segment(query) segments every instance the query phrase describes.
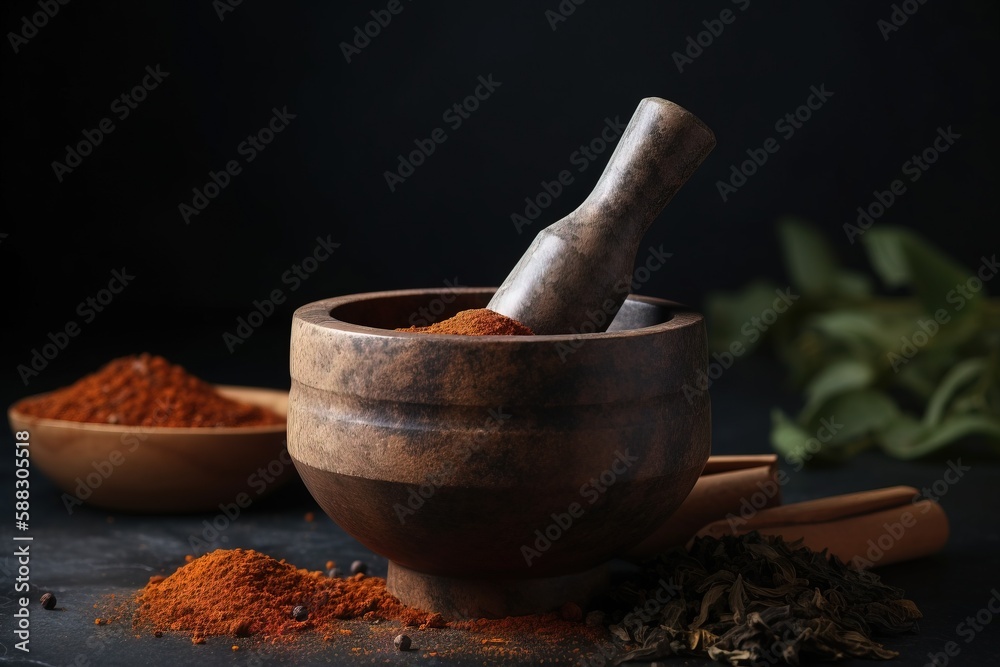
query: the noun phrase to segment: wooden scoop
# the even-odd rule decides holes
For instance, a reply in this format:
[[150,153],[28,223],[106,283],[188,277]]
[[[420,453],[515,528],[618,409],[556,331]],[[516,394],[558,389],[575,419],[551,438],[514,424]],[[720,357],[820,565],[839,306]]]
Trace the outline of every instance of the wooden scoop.
[[658,98],[642,99],[592,193],[575,211],[541,231],[488,304],[489,309],[515,319],[530,327],[538,335],[605,331],[629,293],[635,259],[641,239],[658,214],[717,144],[713,132],[694,115],[672,102]]

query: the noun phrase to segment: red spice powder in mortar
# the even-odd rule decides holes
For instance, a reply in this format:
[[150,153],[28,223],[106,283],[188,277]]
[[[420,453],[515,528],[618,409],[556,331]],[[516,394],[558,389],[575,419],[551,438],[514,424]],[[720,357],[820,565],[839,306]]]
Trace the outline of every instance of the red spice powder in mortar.
[[285,423],[284,417],[264,408],[239,402],[223,396],[212,386],[159,356],[143,354],[115,359],[97,371],[66,387],[38,397],[23,400],[14,407],[19,412],[31,416],[80,422],[140,426],[181,427],[232,427],[273,425]]
[[474,335],[533,335],[533,331],[528,327],[515,320],[485,308],[461,311],[449,319],[424,327],[412,327],[395,329],[403,332],[441,334]]

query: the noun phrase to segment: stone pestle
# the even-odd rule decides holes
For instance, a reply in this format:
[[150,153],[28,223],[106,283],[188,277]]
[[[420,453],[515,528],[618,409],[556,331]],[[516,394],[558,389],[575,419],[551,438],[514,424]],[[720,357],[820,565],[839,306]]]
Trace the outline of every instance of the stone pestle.
[[593,191],[577,209],[540,232],[486,307],[521,322],[538,334],[558,334],[605,331],[628,295],[638,248],[647,228],[715,146],[714,133],[693,114],[670,101],[654,97],[642,99]]

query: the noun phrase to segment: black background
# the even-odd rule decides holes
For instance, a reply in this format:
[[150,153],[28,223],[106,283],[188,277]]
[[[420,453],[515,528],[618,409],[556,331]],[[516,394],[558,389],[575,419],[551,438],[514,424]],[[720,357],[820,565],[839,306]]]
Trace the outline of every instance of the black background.
[[[674,254],[640,291],[700,306],[710,290],[735,289],[759,274],[784,280],[772,223],[785,214],[817,221],[849,264],[861,268],[868,263],[840,228],[899,177],[903,162],[932,144],[940,126],[962,136],[876,223],[912,226],[970,268],[997,251],[996,134],[997,3],[927,1],[886,41],[876,22],[893,12],[891,2],[751,2],[745,12],[731,2],[585,2],[553,30],[545,14],[559,2],[410,3],[348,63],[339,47],[385,3],[264,3],[245,0],[221,20],[211,2],[70,2],[15,54],[7,39],[1,47],[4,83],[0,263],[4,287],[1,404],[66,384],[118,355],[154,351],[211,381],[286,387],[289,321],[295,306],[334,295],[396,288],[499,284],[530,242],[534,231],[572,211],[594,185],[611,151],[591,163],[533,225],[518,234],[510,218],[570,164],[570,154],[599,135],[608,117],[627,121],[641,97],[664,96],[693,111],[716,132],[718,147],[650,229],[646,242]],[[985,508],[994,506],[996,467],[983,464],[978,482],[962,485],[946,507],[957,522],[947,556],[894,567],[886,577],[915,591],[929,618],[921,635],[901,639],[912,662],[954,638],[955,622],[985,602],[995,577],[997,526]],[[768,408],[780,400],[775,377],[761,390],[752,374],[778,372],[751,360],[714,388],[716,452],[767,451]],[[816,472],[797,481],[786,499],[900,483],[927,484],[940,477],[943,461],[886,464],[870,453],[849,469]],[[297,118],[188,225],[177,210],[237,153],[237,145],[266,125],[276,106]],[[449,138],[393,193],[382,174],[439,126]],[[782,147],[725,203],[715,185],[770,136]],[[229,351],[222,337],[276,288],[288,298],[246,342]],[[82,332],[25,386],[17,369],[72,319],[82,325]],[[107,116],[117,128],[60,183],[51,166]],[[728,7],[737,18],[680,73],[671,56]],[[136,279],[91,323],[83,323],[76,306],[106,286],[112,271],[124,268]],[[834,96],[787,140],[774,131],[775,121],[805,102],[812,86],[825,86]],[[456,131],[441,120],[443,111],[474,92],[480,74],[502,84]],[[313,250],[318,235],[342,245],[294,292],[281,276]],[[158,65],[170,75],[123,121],[109,105]],[[52,519],[50,541],[67,547],[102,523],[97,512],[90,523]],[[22,17],[39,11],[34,1],[5,3],[3,32],[21,30]],[[52,517],[62,516],[56,493],[40,481],[39,500]],[[60,581],[59,557],[54,553],[41,570],[51,583]],[[345,550],[355,543],[335,530],[325,535]],[[996,653],[978,641],[963,657]]]
[[[284,386],[290,313],[300,304],[338,294],[399,288],[499,284],[540,227],[565,215],[587,195],[611,152],[607,151],[575,178],[535,224],[518,235],[510,217],[570,164],[570,154],[599,135],[608,116],[626,122],[643,96],[675,100],[701,117],[718,136],[718,147],[649,230],[647,242],[674,254],[640,291],[699,306],[708,290],[737,287],[756,275],[782,276],[772,223],[787,213],[819,222],[848,263],[866,266],[860,246],[848,244],[841,227],[900,175],[903,162],[932,144],[939,127],[950,127],[962,137],[877,222],[915,227],[971,268],[995,250],[998,205],[993,191],[997,142],[994,110],[998,7],[988,2],[928,2],[885,40],[876,22],[892,14],[889,2],[788,3],[674,2],[585,2],[553,30],[545,13],[558,2],[431,3],[402,1],[403,10],[347,64],[340,46],[383,5],[363,3],[242,3],[221,19],[211,3],[69,3],[16,53],[4,45],[3,226],[0,261],[7,290],[3,382],[5,400],[56,387],[123,353],[152,350],[211,378]],[[724,204],[715,184],[768,137],[777,137],[781,149]],[[289,297],[251,338],[230,353],[221,336],[276,287]],[[16,369],[71,319],[82,323],[82,333],[25,387]],[[231,159],[241,159],[244,171],[187,225],[177,208]],[[438,126],[449,136],[407,180],[390,193],[383,174]],[[60,183],[51,166],[107,116],[116,129]],[[106,286],[112,270],[124,267],[137,278],[91,323],[83,323],[76,305]],[[728,7],[737,17],[681,74],[671,56]],[[280,277],[314,248],[318,234],[342,246],[294,293]],[[237,145],[266,125],[275,106],[297,116],[249,165],[237,153]],[[502,85],[455,131],[442,121],[442,112],[475,91],[478,76],[491,76]],[[834,94],[789,140],[774,131],[775,121],[805,102],[815,84]],[[170,75],[123,121],[109,105],[157,65]],[[4,27],[14,31],[37,5],[21,1],[6,4]]]

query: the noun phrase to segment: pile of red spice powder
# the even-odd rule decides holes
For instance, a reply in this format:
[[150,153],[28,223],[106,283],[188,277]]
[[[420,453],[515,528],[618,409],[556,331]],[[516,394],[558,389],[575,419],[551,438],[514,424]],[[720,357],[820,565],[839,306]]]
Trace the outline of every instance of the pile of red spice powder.
[[31,416],[80,422],[135,426],[184,427],[228,427],[273,425],[285,423],[284,417],[264,408],[239,402],[222,396],[214,387],[161,357],[145,353],[115,359],[97,371],[69,386],[38,397],[23,400],[14,407],[18,412]]
[[[354,619],[399,621],[403,626],[444,627],[441,616],[406,607],[385,590],[385,580],[360,574],[344,579],[329,578],[320,572],[301,569],[253,550],[220,549],[190,561],[166,578],[155,577],[135,595],[132,625],[137,632],[179,631],[190,634],[196,644],[206,637],[219,636],[239,637],[260,636],[269,641],[285,640],[307,631],[335,634],[337,620]],[[304,620],[295,620],[293,609],[303,606],[308,615]]]
[[533,330],[514,319],[484,308],[461,311],[449,319],[424,327],[399,328],[397,331],[417,333],[468,335],[533,335]]
[[[342,620],[393,621],[402,626],[424,629],[449,627],[469,633],[474,652],[487,657],[528,657],[533,650],[523,644],[527,636],[555,647],[568,640],[583,643],[601,641],[606,630],[566,619],[555,613],[500,619],[445,623],[441,616],[405,606],[387,591],[384,579],[359,574],[344,579],[327,577],[323,572],[304,570],[251,549],[216,550],[198,558],[188,557],[188,563],[167,577],[155,577],[129,601],[94,621],[99,625],[130,620],[134,633],[160,635],[165,632],[187,633],[197,645],[212,637],[257,637],[272,643],[292,641],[311,633],[330,641],[352,632],[337,626]],[[309,615],[296,621],[294,610],[301,605]],[[469,649],[451,649],[433,654],[468,653]],[[383,627],[391,635],[399,630]]]

